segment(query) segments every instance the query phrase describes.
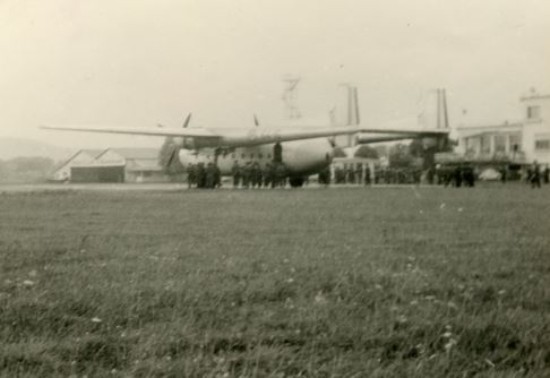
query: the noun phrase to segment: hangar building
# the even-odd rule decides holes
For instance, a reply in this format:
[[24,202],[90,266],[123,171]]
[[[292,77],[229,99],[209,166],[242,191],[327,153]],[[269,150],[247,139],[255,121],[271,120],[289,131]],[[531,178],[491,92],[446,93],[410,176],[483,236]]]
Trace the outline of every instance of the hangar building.
[[540,95],[533,91],[528,95],[520,98],[520,103],[523,114],[523,119],[517,122],[505,122],[500,124],[457,127],[458,143],[457,152],[463,154],[469,159],[482,161],[503,161],[519,165],[531,164],[535,161],[542,165],[550,164],[550,95]]
[[168,177],[159,163],[158,155],[159,153],[158,149],[150,148],[108,148],[103,150],[89,149],[84,149],[79,151],[57,168],[53,175],[54,181],[89,182],[161,182],[168,181]]

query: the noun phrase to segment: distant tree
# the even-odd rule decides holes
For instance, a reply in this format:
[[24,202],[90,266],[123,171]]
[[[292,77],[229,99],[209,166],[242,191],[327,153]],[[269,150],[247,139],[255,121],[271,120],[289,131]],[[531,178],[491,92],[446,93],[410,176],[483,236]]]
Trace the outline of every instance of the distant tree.
[[362,158],[377,159],[378,159],[379,156],[377,150],[367,145],[361,145],[355,152],[354,157]]
[[400,168],[410,168],[413,164],[414,158],[411,154],[407,145],[401,144],[396,144],[389,149],[389,163],[391,167]]
[[18,157],[12,159],[8,161],[8,165],[12,167],[13,171],[16,173],[41,173],[45,175],[49,174],[54,168],[54,162],[51,158],[39,157]]
[[2,181],[5,177],[7,174],[7,170],[6,163],[2,160],[0,160],[0,181]]
[[409,151],[412,156],[417,157],[423,157],[424,151],[424,150],[421,138],[416,138],[411,141],[409,145]]
[[378,157],[387,157],[388,155],[388,146],[386,145],[377,145],[373,147],[372,148],[377,151]]

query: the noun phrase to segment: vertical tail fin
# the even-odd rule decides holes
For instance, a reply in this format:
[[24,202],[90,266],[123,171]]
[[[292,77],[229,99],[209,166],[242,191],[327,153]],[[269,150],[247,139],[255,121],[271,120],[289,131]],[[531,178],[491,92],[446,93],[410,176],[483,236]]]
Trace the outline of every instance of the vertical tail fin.
[[437,120],[436,129],[449,129],[448,111],[447,108],[446,93],[445,89],[437,89]]
[[[358,126],[360,122],[359,107],[359,98],[357,94],[357,87],[348,86],[348,117],[347,126]],[[346,135],[347,142],[345,147],[353,147],[356,145],[355,140],[355,135]]]
[[[342,84],[341,86],[345,88],[345,97],[341,95],[344,94],[339,91],[339,98],[336,106],[331,109],[329,113],[330,120],[330,124],[335,127],[350,126],[358,126],[360,123],[360,114],[358,98],[358,91],[356,87],[349,84]],[[356,137],[353,135],[343,135],[339,136],[333,137],[332,141],[334,145],[345,148],[348,147],[352,147],[356,145]]]
[[348,105],[347,121],[346,125],[348,126],[355,125],[359,125],[360,121],[360,115],[358,103],[358,94],[357,87],[351,86],[347,86],[347,107]]
[[421,104],[422,109],[418,117],[418,125],[426,129],[450,129],[446,97],[446,93],[445,89],[436,89],[431,91],[426,95],[424,95]]

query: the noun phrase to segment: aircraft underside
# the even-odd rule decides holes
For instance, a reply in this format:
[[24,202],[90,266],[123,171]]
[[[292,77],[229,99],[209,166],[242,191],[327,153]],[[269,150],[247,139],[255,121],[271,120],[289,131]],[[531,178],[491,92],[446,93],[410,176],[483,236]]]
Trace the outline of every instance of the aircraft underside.
[[265,171],[275,164],[283,164],[291,186],[301,186],[307,176],[318,173],[329,165],[332,160],[332,147],[326,138],[315,139],[275,144],[267,144],[250,147],[241,147],[223,150],[217,154],[215,149],[205,148],[198,151],[183,149],[179,151],[179,160],[186,169],[191,164],[200,164],[216,163],[223,176],[233,175],[235,165],[242,167],[255,165]]

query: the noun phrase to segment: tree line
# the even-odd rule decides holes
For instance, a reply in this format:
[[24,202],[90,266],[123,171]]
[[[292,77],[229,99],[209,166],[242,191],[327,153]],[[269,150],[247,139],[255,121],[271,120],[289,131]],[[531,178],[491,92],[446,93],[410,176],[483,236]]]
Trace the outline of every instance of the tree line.
[[0,182],[6,183],[15,182],[38,182],[47,180],[55,168],[55,163],[53,159],[44,157],[17,157],[6,160],[0,160]]

